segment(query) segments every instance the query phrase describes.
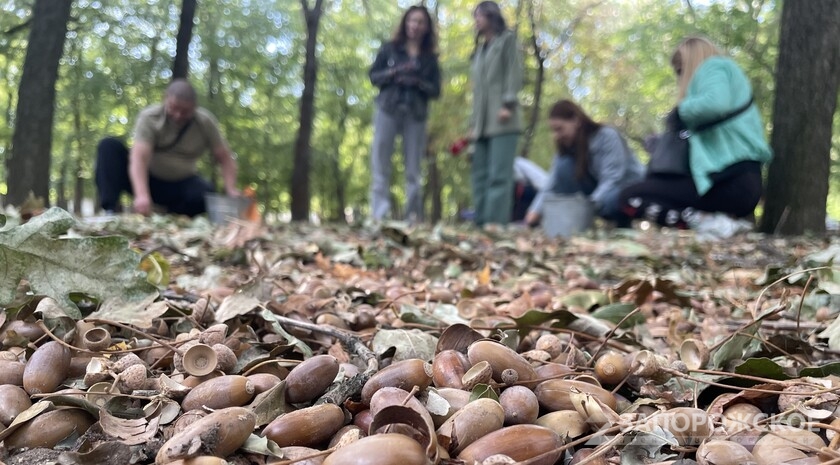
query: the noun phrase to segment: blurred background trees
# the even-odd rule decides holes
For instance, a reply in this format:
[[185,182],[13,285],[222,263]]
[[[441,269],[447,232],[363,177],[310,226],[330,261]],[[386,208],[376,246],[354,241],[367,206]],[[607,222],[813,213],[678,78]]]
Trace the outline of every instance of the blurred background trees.
[[[40,175],[48,180],[49,202],[80,211],[83,198],[93,199],[92,166],[97,139],[107,135],[130,136],[134,117],[143,106],[157,102],[174,74],[187,73],[201,95],[201,103],[215,114],[239,159],[241,184],[254,186],[266,214],[283,219],[312,215],[331,220],[359,219],[367,213],[369,147],[372,134],[372,104],[376,91],[368,82],[367,71],[381,41],[389,39],[404,8],[416,1],[395,0],[207,0],[197,3],[191,0],[76,0],[72,3],[56,87],[50,162]],[[518,33],[526,67],[526,84],[521,96],[528,128],[522,152],[546,168],[554,151],[545,127],[545,110],[556,99],[572,97],[598,120],[615,125],[630,137],[642,157],[639,141],[661,127],[661,120],[675,102],[674,77],[668,63],[673,49],[684,35],[703,33],[719,43],[746,69],[771,135],[782,3],[768,0],[500,0],[508,20]],[[437,21],[440,39],[440,59],[444,77],[443,96],[433,104],[429,127],[426,200],[427,218],[448,220],[469,205],[468,159],[448,155],[447,147],[465,132],[469,116],[468,60],[474,45],[472,12],[475,0],[425,0]],[[21,120],[19,106],[29,34],[35,26],[34,0],[0,0],[0,158],[0,192],[17,201],[13,178],[13,132]],[[829,213],[840,214],[836,169],[840,131],[835,130],[831,145]],[[398,209],[403,198],[399,156],[395,156],[395,197]],[[181,18],[193,14],[191,41],[185,50]],[[44,138],[49,128],[26,129],[28,139]],[[308,189],[291,188],[306,176]],[[304,73],[313,56],[318,66]],[[189,62],[183,69],[184,49]]]

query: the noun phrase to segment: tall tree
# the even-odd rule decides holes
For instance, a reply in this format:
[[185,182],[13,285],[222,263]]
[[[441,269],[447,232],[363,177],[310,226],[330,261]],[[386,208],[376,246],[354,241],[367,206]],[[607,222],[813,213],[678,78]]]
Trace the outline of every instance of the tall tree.
[[323,10],[323,0],[315,0],[315,5],[310,8],[308,0],[300,0],[302,6],[306,27],[305,61],[303,73],[303,91],[300,103],[300,124],[294,150],[294,162],[291,181],[291,216],[293,221],[308,221],[310,208],[310,184],[309,180],[311,143],[315,112],[315,91],[318,67],[316,54],[318,29]]
[[783,5],[779,51],[776,73],[776,97],[774,107],[773,131],[771,143],[775,157],[769,169],[766,203],[760,229],[765,232],[787,234],[800,234],[806,231],[821,232],[825,231],[825,217],[829,180],[832,127],[840,84],[840,4],[834,0],[813,0],[807,1],[786,1]]
[[12,154],[7,158],[8,204],[20,205],[31,192],[48,204],[53,121],[59,62],[63,52],[72,0],[36,0],[33,7],[31,26],[18,95],[15,129],[12,139]]
[[176,52],[173,64],[173,78],[187,78],[189,70],[189,46],[191,41],[195,14],[197,4],[197,0],[183,0],[180,16],[180,22],[176,42]]

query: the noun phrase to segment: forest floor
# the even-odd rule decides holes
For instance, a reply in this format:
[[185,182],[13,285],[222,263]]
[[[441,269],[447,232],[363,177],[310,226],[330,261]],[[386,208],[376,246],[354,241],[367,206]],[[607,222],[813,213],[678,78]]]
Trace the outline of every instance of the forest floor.
[[[0,283],[23,281],[3,317],[5,351],[16,345],[6,329],[13,319],[42,319],[53,333],[25,344],[59,338],[78,349],[78,338],[72,331],[81,316],[109,328],[115,345],[102,352],[111,361],[148,343],[188,344],[212,324],[224,323],[238,363],[226,371],[230,377],[265,371],[282,377],[299,362],[318,354],[331,354],[343,367],[331,389],[294,405],[294,409],[311,408],[326,399],[338,402],[357,425],[366,407],[353,367],[368,379],[387,365],[418,358],[431,363],[446,348],[468,353],[469,342],[482,337],[503,342],[535,366],[562,365],[565,371],[539,379],[595,376],[606,391],[620,400],[589,404],[608,411],[609,424],[620,424],[625,439],[600,444],[587,438],[605,424],[592,422],[564,439],[584,438],[578,447],[556,445],[557,454],[590,447],[614,462],[630,464],[696,458],[696,443],[681,444],[678,432],[642,428],[641,414],[697,406],[715,417],[715,438],[733,440],[719,414],[739,400],[759,408],[767,419],[746,448],[752,450],[757,437],[778,426],[801,427],[805,420],[823,444],[795,445],[805,458],[831,442],[828,457],[838,457],[828,424],[834,417],[834,375],[840,374],[840,328],[835,321],[840,312],[840,276],[831,265],[840,253],[837,237],[785,238],[750,233],[719,242],[698,241],[692,232],[652,228],[648,230],[598,230],[568,239],[548,239],[540,231],[518,228],[487,232],[464,225],[419,226],[389,222],[377,228],[330,225],[265,225],[240,221],[215,228],[204,219],[120,216],[100,222],[74,223],[52,209],[40,223],[0,228],[0,248],[13,264],[0,273]],[[108,463],[101,453],[130,453],[133,463],[150,463],[182,413],[177,407],[184,396],[160,379],[184,380],[170,365],[138,351],[146,359],[149,382],[129,396],[115,367],[100,378],[124,388],[105,404],[81,404],[71,394],[33,397],[35,412],[0,434],[8,442],[25,423],[59,406],[87,410],[97,422],[82,438],[48,447],[46,459],[16,452],[0,456],[8,464],[53,463]],[[229,459],[232,463],[292,463],[295,451],[276,448],[305,445],[315,452],[331,447],[328,438],[312,443],[284,444],[281,437],[276,444],[254,441]],[[285,402],[263,396],[241,402],[256,411],[257,434],[270,421],[293,408]],[[128,284],[137,263],[125,259],[128,246],[142,254],[141,268],[160,293],[144,300],[139,287]],[[631,363],[618,380],[606,378],[592,368],[604,353],[618,353]],[[52,297],[66,309],[65,289],[80,314],[32,311],[42,295]],[[470,390],[473,397],[497,397],[509,387],[494,376]],[[87,391],[91,366],[66,376],[64,387]],[[90,296],[108,295],[123,291],[132,305],[101,305]],[[451,460],[434,455],[436,463],[460,463],[453,457],[483,463],[450,444]],[[420,436],[444,449],[451,438],[439,429]],[[519,381],[537,393],[542,416],[554,409],[537,386]],[[662,371],[643,373],[635,356],[642,353]],[[537,341],[553,335],[560,345],[556,354]],[[425,406],[435,413],[428,391],[420,393]],[[646,435],[659,438],[644,445],[632,439]],[[125,238],[118,244],[99,242],[113,235]],[[178,411],[163,419],[166,405]],[[15,260],[9,250],[27,251]],[[44,287],[45,275],[58,280]],[[789,391],[798,398],[794,403],[783,394]],[[99,266],[110,276],[93,272]],[[77,275],[85,279],[57,279]]]

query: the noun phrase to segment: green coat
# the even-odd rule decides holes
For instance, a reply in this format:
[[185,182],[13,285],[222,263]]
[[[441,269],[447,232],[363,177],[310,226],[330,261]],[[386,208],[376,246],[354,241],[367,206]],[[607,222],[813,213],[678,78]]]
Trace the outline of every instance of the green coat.
[[[492,39],[488,45],[479,44],[472,60],[471,73],[473,92],[471,127],[476,138],[488,137],[521,132],[521,112],[518,102],[518,93],[522,87],[522,63],[515,34],[507,29]],[[498,112],[505,104],[512,110],[512,117],[504,124],[499,122],[497,118]]]
[[[703,195],[713,186],[709,175],[721,171],[734,163],[751,160],[765,163],[771,160],[772,152],[767,142],[760,113],[754,104],[750,109],[731,119],[706,130],[695,133],[689,138],[691,171],[699,194]],[[689,84],[685,97],[678,107],[679,116],[690,130],[706,122],[715,120],[745,104],[752,95],[751,85],[740,67],[731,59],[719,55],[707,59],[699,66]]]

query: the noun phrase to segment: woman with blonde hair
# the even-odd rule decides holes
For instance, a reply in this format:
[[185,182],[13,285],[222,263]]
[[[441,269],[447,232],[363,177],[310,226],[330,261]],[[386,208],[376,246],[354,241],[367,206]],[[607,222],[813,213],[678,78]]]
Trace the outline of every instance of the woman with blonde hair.
[[632,218],[645,218],[664,226],[695,229],[700,233],[719,238],[725,238],[751,227],[744,219],[751,216],[762,195],[762,164],[770,161],[772,153],[767,142],[761,116],[753,100],[751,84],[741,68],[708,39],[701,37],[690,37],[683,40],[672,55],[671,64],[677,76],[678,102],[666,119],[666,127],[688,137],[689,156],[687,173],[681,174],[649,172],[645,179],[624,189],[619,198],[623,212]]

